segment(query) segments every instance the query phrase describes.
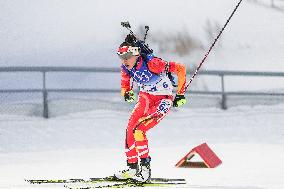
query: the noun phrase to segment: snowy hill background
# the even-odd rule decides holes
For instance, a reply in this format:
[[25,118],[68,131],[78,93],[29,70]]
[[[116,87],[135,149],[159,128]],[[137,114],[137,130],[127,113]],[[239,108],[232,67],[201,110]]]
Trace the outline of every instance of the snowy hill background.
[[[127,32],[120,26],[120,22],[128,20],[136,31],[143,25],[150,25],[149,39],[161,32],[171,33],[187,31],[191,36],[200,41],[204,47],[208,47],[212,41],[208,41],[206,30],[208,22],[223,26],[227,19],[238,2],[237,0],[221,0],[215,1],[205,0],[193,1],[181,0],[177,2],[157,0],[153,1],[147,0],[142,3],[139,8],[127,8],[137,2],[126,0],[122,2],[113,0],[99,1],[86,0],[83,3],[75,0],[66,0],[56,1],[52,0],[42,1],[30,0],[18,1],[14,0],[10,1],[3,0],[0,7],[1,11],[1,34],[0,39],[1,45],[0,50],[1,58],[0,65],[5,66],[17,65],[21,66],[30,65],[37,66],[41,65],[46,66],[50,65],[55,66],[88,66],[117,67],[118,61],[116,54],[116,49]],[[255,5],[249,1],[244,1],[226,29],[221,40],[222,48],[217,48],[211,55],[203,69],[276,71],[283,70],[283,50],[284,46],[283,35],[284,31],[283,22],[283,12]],[[188,65],[200,61],[205,52],[201,51],[193,53],[191,57],[177,57],[173,54],[167,54],[165,58],[171,59],[182,62]]]
[[[148,42],[155,51],[156,55],[165,59],[185,63],[189,69],[193,69],[198,64],[213,41],[212,36],[217,36],[218,28],[214,30],[215,25],[222,27],[237,4],[237,0],[225,0],[211,1],[207,0],[193,1],[181,0],[177,2],[157,0],[153,1],[145,0],[141,6],[147,7],[140,11],[135,8],[124,8],[128,5],[135,4],[134,1],[126,0],[122,2],[112,0],[102,1],[87,0],[82,3],[76,0],[48,1],[25,0],[20,2],[15,0],[9,1],[3,0],[0,9],[1,18],[0,39],[0,66],[73,66],[118,67],[120,63],[115,51],[128,31],[120,26],[121,21],[130,21],[134,31],[139,33],[141,27],[148,24],[150,28],[148,36]],[[243,1],[241,5],[203,66],[201,70],[280,71],[284,70],[283,62],[284,58],[284,42],[283,37],[284,29],[283,25],[284,21],[283,12],[258,5],[249,1]],[[227,79],[229,90],[274,90],[283,89],[284,83],[284,78],[267,78],[251,77],[244,80],[241,76]],[[169,51],[159,52],[161,46],[154,40],[158,37],[165,35],[171,38],[180,33],[188,35],[200,44],[202,49],[196,49],[181,56],[177,53]],[[97,78],[86,74],[69,76],[52,76],[49,83],[51,87],[56,86],[68,86],[85,85],[86,81],[90,85],[98,87],[96,83],[103,83],[107,80],[107,86],[111,88],[119,86],[118,79],[108,80],[106,75],[101,75]],[[40,87],[40,75],[27,73],[9,74],[3,73],[0,77],[1,88],[29,88]],[[215,89],[219,86],[213,77],[202,77],[193,82],[193,86],[199,89]],[[210,24],[212,33],[208,33]],[[175,44],[168,44],[170,48]]]
[[[122,1],[108,0],[104,1],[48,0],[44,1],[28,0],[2,0],[0,4],[0,66],[85,66],[118,67],[118,61],[115,52],[126,32],[120,26],[120,21],[129,20],[134,29],[146,24],[150,26],[149,42],[158,49],[152,38],[162,33],[174,33],[186,31],[205,47],[182,57],[172,53],[155,52],[163,58],[185,63],[190,68],[200,61],[210,43],[205,29],[208,22],[223,25],[238,1],[234,0],[165,1],[159,0],[152,1],[146,0],[142,2],[126,0]],[[188,104],[185,108],[174,109],[160,125],[149,132],[152,161],[153,177],[187,178],[187,188],[198,189],[283,189],[284,166],[280,163],[284,157],[284,110],[283,99],[269,99],[268,107],[261,98],[254,104],[239,105],[235,99],[236,105],[225,111],[219,109],[218,105],[205,102],[208,106],[199,106],[205,101],[189,95]],[[0,188],[18,189],[27,188],[63,188],[57,185],[45,186],[30,186],[23,179],[32,179],[98,177],[107,176],[124,167],[124,131],[132,106],[123,103],[118,93],[113,95],[100,94],[95,101],[90,102],[88,97],[80,97],[91,110],[86,112],[66,114],[67,109],[77,106],[75,98],[71,96],[67,102],[56,96],[59,103],[50,105],[54,108],[53,118],[47,120],[40,117],[0,114]],[[213,50],[202,69],[209,70],[278,71],[283,71],[284,49],[284,16],[283,12],[256,5],[248,1],[244,1],[226,29],[217,48]],[[175,169],[174,164],[192,148],[206,141],[222,160],[223,164],[215,169]],[[243,88],[247,89],[283,91],[284,81],[280,78],[251,78],[247,81],[237,78],[230,82],[230,89]],[[28,87],[38,87],[39,76],[21,73],[17,77],[1,72],[0,82],[1,88]],[[109,79],[102,76],[91,80],[82,74],[73,79],[62,75],[54,79],[58,82],[50,82],[51,86],[55,86],[60,82],[64,86],[80,85],[97,79],[102,84]],[[3,103],[23,98],[20,93],[17,98],[7,94],[2,98]],[[41,115],[41,109],[28,108],[30,115]],[[196,82],[205,81],[211,86],[210,78],[197,77]],[[41,104],[40,97],[27,94],[27,99],[34,98]],[[110,86],[120,83],[114,78],[114,82]],[[24,100],[27,104],[36,102]],[[130,9],[131,5],[139,6]],[[94,105],[97,109],[93,110]]]

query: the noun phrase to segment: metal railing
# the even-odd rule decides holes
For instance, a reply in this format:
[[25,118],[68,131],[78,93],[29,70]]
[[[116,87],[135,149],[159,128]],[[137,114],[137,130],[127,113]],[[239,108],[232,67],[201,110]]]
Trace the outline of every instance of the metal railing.
[[[47,118],[49,117],[48,108],[48,92],[61,92],[66,93],[70,92],[89,93],[99,93],[97,92],[106,93],[110,93],[119,92],[119,89],[113,89],[109,88],[103,89],[97,89],[93,88],[89,89],[85,88],[67,88],[69,89],[58,88],[54,89],[46,87],[46,74],[50,72],[78,72],[101,73],[120,73],[120,68],[109,68],[87,67],[0,67],[0,72],[38,72],[42,74],[42,88],[34,89],[0,89],[0,93],[23,93],[27,92],[32,93],[42,93],[43,113],[43,117]],[[197,74],[202,75],[219,76],[221,84],[221,91],[204,91],[192,90],[188,91],[192,94],[213,95],[219,95],[222,97],[221,108],[226,110],[227,106],[226,103],[228,95],[252,95],[257,96],[261,95],[278,96],[284,96],[284,93],[260,92],[239,91],[235,92],[225,90],[225,76],[240,76],[247,77],[251,76],[270,77],[284,77],[284,72],[259,72],[237,71],[201,71]]]

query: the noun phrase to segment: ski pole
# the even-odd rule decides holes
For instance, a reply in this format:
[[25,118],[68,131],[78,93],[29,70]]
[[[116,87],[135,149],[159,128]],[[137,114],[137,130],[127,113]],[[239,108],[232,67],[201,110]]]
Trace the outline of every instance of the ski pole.
[[238,8],[242,1],[243,0],[240,0],[233,11],[223,27],[216,38],[215,39],[214,41],[207,52],[206,53],[204,57],[200,63],[199,64],[187,85],[186,85],[185,90],[185,92],[193,80],[194,78],[197,74],[202,65],[205,61],[207,58],[209,54],[215,45],[217,41],[220,37],[222,33],[231,19]]

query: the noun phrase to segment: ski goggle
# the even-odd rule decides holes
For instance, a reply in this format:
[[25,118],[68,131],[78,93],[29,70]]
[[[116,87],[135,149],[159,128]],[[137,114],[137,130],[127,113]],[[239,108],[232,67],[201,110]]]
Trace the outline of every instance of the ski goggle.
[[136,56],[139,55],[139,49],[138,47],[126,46],[122,46],[121,48],[120,46],[117,52],[117,53],[120,58],[120,59],[125,60],[126,60],[132,57],[132,56]]

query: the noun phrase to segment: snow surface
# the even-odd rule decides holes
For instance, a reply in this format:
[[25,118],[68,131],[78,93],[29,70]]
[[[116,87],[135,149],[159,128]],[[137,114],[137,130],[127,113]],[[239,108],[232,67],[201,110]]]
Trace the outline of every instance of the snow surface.
[[[99,1],[87,0],[83,3],[75,0],[47,1],[28,0],[12,1],[0,1],[0,55],[0,66],[20,65],[47,66],[92,66],[117,67],[118,60],[115,54],[115,50],[122,37],[120,21],[129,20],[135,28],[145,23],[151,26],[150,34],[156,34],[163,31],[172,32],[187,29],[193,36],[202,41],[204,46],[209,46],[204,29],[208,20],[223,25],[238,1],[234,0],[202,0],[196,1],[180,0],[175,2],[162,0],[142,1],[150,6],[138,15],[136,9],[125,10],[125,6],[133,4],[133,0],[118,1],[114,0]],[[283,164],[284,154],[284,106],[282,97],[270,103],[266,102],[261,98],[249,97],[257,99],[256,103],[244,106],[236,99],[228,110],[224,111],[211,102],[206,106],[200,106],[202,100],[190,97],[186,108],[175,109],[155,128],[148,133],[152,163],[153,177],[186,178],[188,183],[186,187],[194,189],[284,189],[284,168]],[[39,117],[0,114],[0,188],[7,189],[38,188],[63,188],[57,185],[45,186],[32,186],[24,182],[24,179],[45,179],[102,177],[110,175],[125,166],[124,148],[124,134],[131,106],[121,106],[115,98],[96,102],[97,110],[79,113],[66,114],[70,107],[78,102],[60,101],[60,105],[52,102],[51,107],[55,107],[53,118],[47,120]],[[244,1],[221,37],[222,47],[215,48],[202,68],[210,70],[283,71],[284,49],[284,21],[283,12],[255,5],[249,1]],[[178,169],[174,167],[175,163],[193,148],[203,142],[207,143],[223,161],[222,165],[214,169]],[[283,91],[283,79],[275,78],[271,80],[253,78],[249,81],[237,79],[227,84],[234,90],[238,87],[257,90],[269,89],[275,91]],[[21,78],[11,80],[7,74],[1,74],[1,88],[11,88],[30,83],[32,88],[39,86],[30,75],[21,73]],[[164,55],[161,57],[190,65],[199,61],[204,55],[204,51],[192,53],[190,57],[178,57],[173,54]],[[40,110],[31,108],[32,114],[41,115]],[[89,84],[90,79],[82,78]],[[81,82],[69,79],[76,84]],[[9,100],[12,95],[3,98]],[[200,77],[194,82],[200,82]],[[105,83],[105,77],[100,79]],[[88,102],[91,107],[94,102]]]
[[[282,162],[284,158],[284,104],[270,106],[257,106],[253,107],[241,106],[231,108],[226,111],[215,108],[190,109],[186,108],[174,109],[157,127],[152,129],[148,134],[152,159],[152,165],[153,177],[185,178],[188,183],[185,188],[203,189],[282,189],[284,185],[283,179],[284,173],[284,167]],[[107,176],[120,169],[124,168],[125,164],[124,149],[124,133],[130,111],[126,110],[115,110],[107,109],[56,117],[48,120],[39,118],[0,115],[0,188],[16,189],[21,188],[39,188],[39,186],[32,186],[24,182],[24,179],[55,179],[101,177]],[[175,163],[193,148],[205,141],[213,149],[223,162],[220,166],[214,169],[180,169],[174,167]],[[45,188],[60,188],[57,184]]]

